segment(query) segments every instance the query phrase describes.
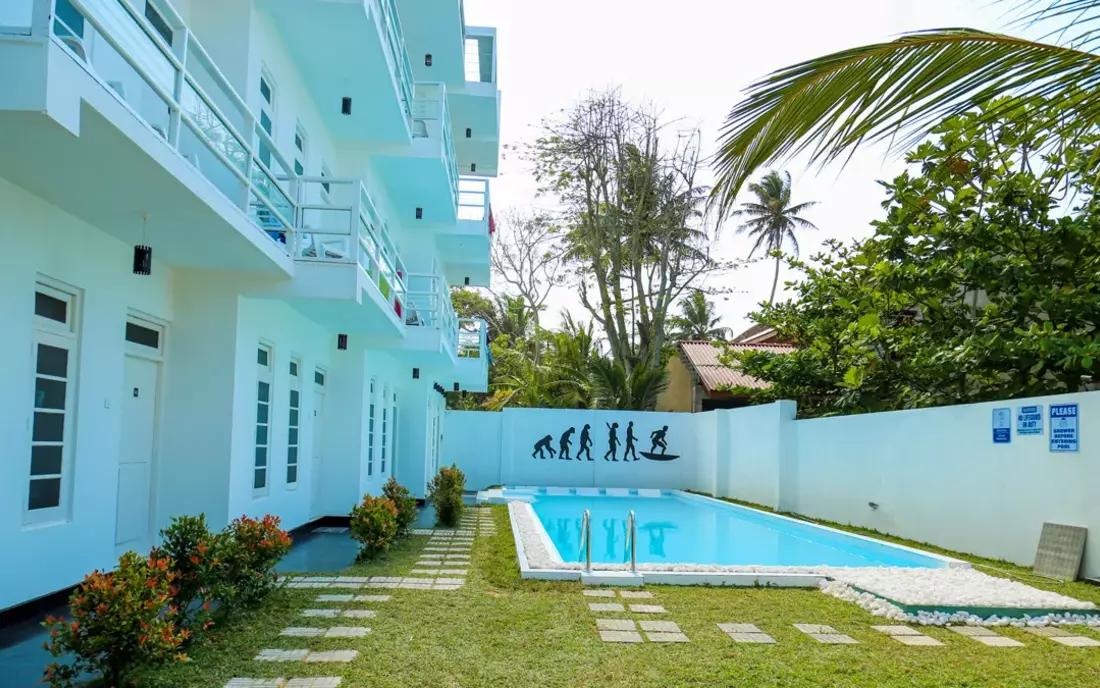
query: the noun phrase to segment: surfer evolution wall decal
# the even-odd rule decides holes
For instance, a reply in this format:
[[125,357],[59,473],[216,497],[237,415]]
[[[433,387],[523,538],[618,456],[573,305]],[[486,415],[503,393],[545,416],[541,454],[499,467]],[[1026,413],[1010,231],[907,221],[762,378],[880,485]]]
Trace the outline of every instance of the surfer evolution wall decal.
[[[655,461],[670,461],[680,458],[680,455],[668,453],[668,436],[669,427],[665,425],[649,433],[650,451],[638,451],[636,445],[639,439],[635,432],[635,422],[629,421],[625,430],[625,444],[621,461],[627,463],[639,461],[639,456]],[[561,434],[557,441],[557,451],[553,448],[554,438],[552,434],[545,435],[534,444],[532,458],[543,460],[547,459],[572,460],[573,435],[577,432],[576,427],[571,426]],[[607,430],[607,450],[603,456],[605,461],[620,462],[618,456],[619,448],[624,445],[620,439],[620,427],[618,422],[605,423]],[[590,451],[593,445],[591,425],[585,424],[580,432],[579,444],[576,457],[578,461],[595,461]]]

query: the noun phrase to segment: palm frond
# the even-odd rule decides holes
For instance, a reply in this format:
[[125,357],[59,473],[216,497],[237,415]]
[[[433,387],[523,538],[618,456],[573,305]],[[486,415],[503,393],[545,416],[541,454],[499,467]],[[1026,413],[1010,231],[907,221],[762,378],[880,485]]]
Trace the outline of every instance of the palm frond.
[[1100,0],[1010,0],[1014,3],[1022,6],[1015,23],[1025,26],[1041,25],[1049,28],[1041,40],[1047,40],[1064,45],[1069,45],[1082,50],[1092,50],[1100,40]]
[[[965,28],[947,28],[907,34],[897,40],[845,50],[778,70],[749,87],[746,98],[731,110],[723,127],[715,167],[720,177],[711,194],[722,216],[729,212],[741,187],[758,167],[808,151],[812,162],[823,164],[850,152],[861,142],[894,138],[895,145],[906,146],[923,136],[934,123],[1005,93],[1027,96],[1055,96],[1076,89],[1087,92],[1100,88],[1100,56],[1078,50]],[[1080,98],[1079,113],[1090,118],[1100,113],[1100,98]]]

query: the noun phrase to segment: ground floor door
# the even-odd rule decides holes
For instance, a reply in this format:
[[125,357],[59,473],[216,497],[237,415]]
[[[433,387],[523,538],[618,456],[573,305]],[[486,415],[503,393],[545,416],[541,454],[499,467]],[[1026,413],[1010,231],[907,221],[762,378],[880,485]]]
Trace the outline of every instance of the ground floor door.
[[121,426],[117,494],[116,525],[116,551],[121,552],[132,550],[143,554],[147,553],[152,543],[152,472],[155,447],[159,370],[159,362],[134,356],[125,356],[125,365],[123,391],[121,397]]
[[316,518],[324,515],[324,506],[322,496],[323,454],[324,431],[325,397],[324,389],[318,388],[315,392],[313,411],[312,448],[310,472],[311,482],[311,517]]

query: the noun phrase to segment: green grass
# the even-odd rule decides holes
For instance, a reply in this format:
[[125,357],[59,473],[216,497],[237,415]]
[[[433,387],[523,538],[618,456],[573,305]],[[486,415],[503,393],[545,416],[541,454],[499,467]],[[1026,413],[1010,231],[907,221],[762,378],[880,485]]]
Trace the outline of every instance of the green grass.
[[[806,686],[1058,687],[1095,686],[1100,672],[1100,649],[1064,647],[1012,628],[998,630],[1027,644],[1021,648],[989,648],[939,627],[924,630],[947,644],[939,648],[905,647],[869,628],[881,622],[858,607],[811,590],[729,589],[695,587],[647,586],[671,614],[652,617],[676,621],[693,642],[681,645],[626,645],[601,643],[593,619],[625,616],[589,613],[586,604],[599,599],[583,597],[580,584],[520,580],[506,508],[494,506],[497,534],[475,540],[466,586],[457,591],[365,590],[392,594],[390,602],[362,606],[379,610],[375,619],[308,619],[296,617],[301,608],[335,606],[313,601],[321,590],[290,590],[277,593],[255,613],[213,633],[209,643],[192,652],[192,661],[167,667],[143,676],[144,688],[222,687],[232,677],[344,675],[344,686],[538,686]],[[360,657],[350,664],[259,663],[250,659],[261,648],[359,649]],[[347,575],[407,575],[428,538],[413,536],[379,561],[354,565]],[[285,626],[357,624],[369,625],[374,631],[364,639],[283,638],[277,634]],[[778,645],[736,645],[715,626],[720,622],[754,622],[778,641]],[[790,626],[794,623],[825,623],[861,641],[857,646],[822,646]],[[1095,587],[1053,588],[1084,598],[1097,599]],[[1081,629],[1079,633],[1099,638],[1098,632]]]

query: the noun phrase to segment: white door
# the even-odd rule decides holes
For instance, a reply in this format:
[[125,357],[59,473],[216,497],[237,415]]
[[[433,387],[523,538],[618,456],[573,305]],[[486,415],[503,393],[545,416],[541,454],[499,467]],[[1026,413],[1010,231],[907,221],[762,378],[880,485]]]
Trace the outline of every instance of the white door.
[[325,393],[319,389],[315,390],[314,411],[312,435],[312,464],[310,468],[312,487],[312,514],[314,518],[324,515],[322,506],[322,474],[323,458]]
[[116,522],[116,551],[121,552],[132,550],[144,554],[149,550],[151,529],[151,493],[152,462],[155,443],[155,433],[159,363],[148,359],[126,356],[121,411],[122,417],[118,479]]

